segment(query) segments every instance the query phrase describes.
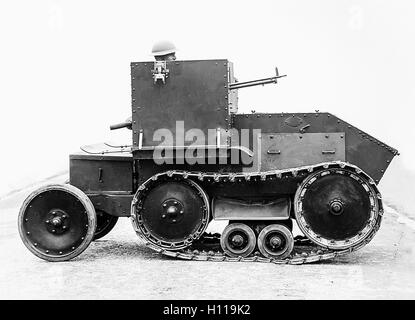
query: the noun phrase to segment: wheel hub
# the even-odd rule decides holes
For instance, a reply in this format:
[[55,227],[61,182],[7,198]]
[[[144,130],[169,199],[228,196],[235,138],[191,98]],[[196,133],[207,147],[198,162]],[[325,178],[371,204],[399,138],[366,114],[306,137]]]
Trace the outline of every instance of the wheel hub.
[[342,214],[344,210],[344,204],[341,200],[337,199],[335,199],[331,201],[329,205],[329,210],[333,215],[337,216]]
[[45,222],[47,231],[51,233],[56,235],[64,233],[70,230],[70,219],[68,214],[66,211],[59,209],[51,209],[47,215]]
[[267,249],[271,252],[275,253],[280,251],[284,249],[285,245],[285,240],[284,235],[277,231],[270,230],[266,235],[265,240],[265,245]]
[[182,219],[184,212],[184,208],[183,204],[177,199],[173,198],[167,200],[163,202],[162,207],[162,212],[161,217],[170,223],[176,223],[182,220]]
[[271,247],[276,248],[280,247],[282,243],[282,241],[279,236],[274,236],[270,239],[270,243]]
[[243,236],[238,234],[237,234],[233,236],[231,240],[232,244],[236,247],[242,247],[244,240]]

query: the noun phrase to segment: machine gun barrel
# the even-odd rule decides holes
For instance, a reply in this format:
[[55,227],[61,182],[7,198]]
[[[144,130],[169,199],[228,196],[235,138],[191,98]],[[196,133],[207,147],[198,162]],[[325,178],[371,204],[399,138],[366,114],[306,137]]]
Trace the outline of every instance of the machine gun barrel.
[[287,76],[285,75],[279,75],[278,68],[275,68],[276,72],[276,76],[268,78],[261,79],[248,81],[244,82],[237,82],[229,84],[229,89],[233,90],[234,89],[238,89],[248,87],[273,83],[277,83],[277,79]]

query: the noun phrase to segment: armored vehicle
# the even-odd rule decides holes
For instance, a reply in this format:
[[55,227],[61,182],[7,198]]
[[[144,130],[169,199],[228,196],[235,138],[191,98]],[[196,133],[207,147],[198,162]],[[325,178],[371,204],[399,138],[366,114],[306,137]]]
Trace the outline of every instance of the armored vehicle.
[[[70,155],[69,183],[44,186],[30,194],[22,205],[19,216],[19,231],[24,244],[36,256],[49,261],[64,261],[75,257],[85,250],[92,240],[105,236],[115,225],[119,217],[130,217],[134,230],[149,247],[162,254],[182,259],[220,261],[251,261],[298,264],[324,260],[349,253],[366,245],[379,229],[383,213],[382,200],[377,185],[398,151],[330,113],[238,113],[238,89],[277,82],[282,76],[277,72],[273,77],[239,83],[234,76],[233,64],[226,59],[216,60],[131,62],[131,118],[110,129],[129,128],[132,133],[132,144],[127,146],[104,144],[93,147],[83,147],[81,152]],[[221,233],[205,233],[212,220],[229,222]],[[298,235],[292,236],[295,223]]]

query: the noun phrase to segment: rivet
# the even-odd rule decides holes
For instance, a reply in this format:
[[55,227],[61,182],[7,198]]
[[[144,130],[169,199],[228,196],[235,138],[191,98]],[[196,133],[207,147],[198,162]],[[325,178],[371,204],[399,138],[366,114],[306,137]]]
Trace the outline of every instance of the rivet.
[[27,235],[30,235],[30,232],[27,232]]
[[47,253],[49,253],[49,250],[44,251]]

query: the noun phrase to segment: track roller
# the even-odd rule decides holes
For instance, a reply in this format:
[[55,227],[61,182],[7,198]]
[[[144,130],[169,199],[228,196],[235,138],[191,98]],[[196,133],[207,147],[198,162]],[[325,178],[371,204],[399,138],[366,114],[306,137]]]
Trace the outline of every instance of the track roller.
[[258,237],[258,248],[262,255],[269,258],[274,258],[283,259],[289,256],[293,250],[294,244],[294,239],[292,234],[288,228],[282,225],[277,224],[269,225],[262,229]]
[[239,257],[237,256],[245,257],[249,256],[255,248],[256,244],[256,237],[254,231],[248,226],[242,223],[231,223],[226,227],[222,233],[220,241],[223,251],[227,254],[232,257]]

